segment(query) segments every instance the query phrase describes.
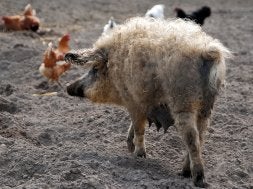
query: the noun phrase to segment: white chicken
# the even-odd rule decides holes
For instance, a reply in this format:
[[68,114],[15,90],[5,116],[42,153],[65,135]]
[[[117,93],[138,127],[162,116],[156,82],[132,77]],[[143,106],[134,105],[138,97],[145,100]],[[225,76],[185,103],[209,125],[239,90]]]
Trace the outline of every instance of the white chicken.
[[162,4],[157,4],[159,5],[155,5],[150,9],[146,12],[145,17],[151,17],[157,19],[164,19],[164,10],[165,6]]

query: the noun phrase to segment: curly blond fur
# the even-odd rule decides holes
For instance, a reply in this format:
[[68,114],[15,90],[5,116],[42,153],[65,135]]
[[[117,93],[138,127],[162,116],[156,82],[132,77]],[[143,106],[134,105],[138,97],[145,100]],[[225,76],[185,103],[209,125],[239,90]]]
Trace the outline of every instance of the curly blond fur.
[[[205,187],[203,161],[202,163],[201,151],[205,130],[209,123],[212,108],[217,95],[225,80],[225,60],[231,56],[230,51],[217,40],[204,33],[201,27],[189,21],[185,21],[180,19],[164,20],[159,20],[137,17],[129,20],[124,24],[117,27],[107,35],[101,36],[91,49],[86,49],[65,57],[67,61],[81,65],[85,64],[89,62],[97,72],[98,77],[93,79],[91,84],[82,88],[84,95],[95,102],[107,103],[115,103],[123,106],[127,108],[132,119],[132,123],[129,129],[128,142],[128,148],[138,156],[146,156],[144,140],[145,123],[149,110],[157,107],[161,104],[166,104],[170,109],[172,116],[175,120],[175,124],[186,146],[187,154],[182,173],[185,177],[191,175],[196,186]],[[75,83],[70,86],[68,91],[75,91]]]

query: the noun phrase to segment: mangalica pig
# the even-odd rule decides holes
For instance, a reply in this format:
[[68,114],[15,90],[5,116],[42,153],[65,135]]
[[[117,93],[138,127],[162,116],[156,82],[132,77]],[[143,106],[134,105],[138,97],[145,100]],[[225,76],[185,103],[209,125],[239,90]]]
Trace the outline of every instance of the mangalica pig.
[[216,98],[225,81],[225,60],[231,56],[231,52],[216,39],[214,39],[202,31],[201,27],[189,21],[185,21],[181,19],[167,20],[155,20],[151,18],[136,18],[130,19],[123,24],[118,26],[107,35],[101,36],[94,44],[92,48],[69,52],[65,57],[66,62],[82,66],[90,67],[89,72],[84,76],[68,86],[67,91],[69,95],[85,97],[94,102],[101,103],[110,103],[123,106],[127,109],[132,121],[129,129],[127,141],[129,150],[137,156],[146,157],[144,134],[147,120],[155,122],[160,127],[167,127],[172,124],[176,126],[178,131],[181,136],[186,148],[187,153],[181,174],[186,177],[192,176],[195,186],[206,187],[203,162],[201,153],[206,129],[208,127],[212,109]]

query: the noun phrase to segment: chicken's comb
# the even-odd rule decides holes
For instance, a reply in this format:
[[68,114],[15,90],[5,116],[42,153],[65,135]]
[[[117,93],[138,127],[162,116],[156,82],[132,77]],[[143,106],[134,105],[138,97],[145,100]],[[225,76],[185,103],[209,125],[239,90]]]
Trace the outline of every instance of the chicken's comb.
[[62,38],[67,38],[65,39],[70,40],[70,34],[69,33],[65,34]]

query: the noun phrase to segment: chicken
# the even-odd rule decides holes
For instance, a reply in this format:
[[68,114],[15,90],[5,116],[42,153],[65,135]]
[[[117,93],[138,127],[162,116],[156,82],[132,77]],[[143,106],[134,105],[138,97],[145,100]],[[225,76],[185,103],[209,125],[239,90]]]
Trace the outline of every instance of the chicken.
[[7,16],[3,16],[2,19],[4,23],[4,27],[8,30],[31,30],[35,32],[39,29],[40,23],[40,21],[38,17],[36,17],[36,12],[29,3],[25,8],[23,13],[22,14],[22,15]]
[[64,60],[64,56],[67,52],[71,51],[70,50],[69,44],[70,36],[69,34],[65,34],[59,41],[57,49],[55,49],[55,53],[57,58],[57,61],[61,61],[59,60],[63,61]]
[[40,73],[51,81],[55,81],[61,86],[62,86],[59,81],[59,77],[70,68],[71,64],[62,61],[65,54],[68,50],[69,49],[68,44],[66,41],[69,41],[69,35],[64,35],[66,36],[63,36],[59,43],[59,47],[56,49],[53,48],[53,44],[52,42],[48,44],[48,47],[44,54],[44,58],[43,62],[39,68]]
[[202,8],[195,11],[190,14],[186,14],[182,9],[178,8],[176,8],[174,9],[177,14],[177,17],[180,18],[184,18],[189,19],[195,22],[200,25],[203,25],[204,24],[204,20],[211,15],[211,8],[207,6],[203,6]]
[[104,26],[102,35],[104,35],[108,34],[111,30],[117,26],[117,25],[113,17],[111,17],[107,24]]
[[158,19],[158,18],[160,19],[164,19],[164,10],[165,6],[163,4],[159,4],[154,6],[146,12],[145,17],[152,17]]

